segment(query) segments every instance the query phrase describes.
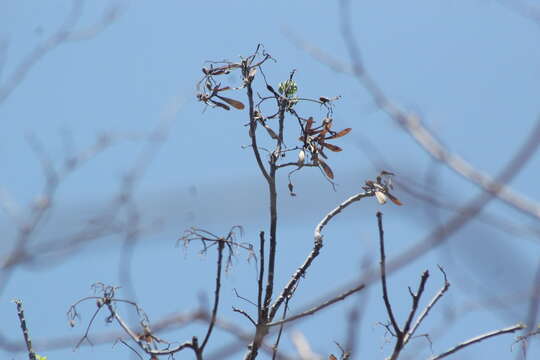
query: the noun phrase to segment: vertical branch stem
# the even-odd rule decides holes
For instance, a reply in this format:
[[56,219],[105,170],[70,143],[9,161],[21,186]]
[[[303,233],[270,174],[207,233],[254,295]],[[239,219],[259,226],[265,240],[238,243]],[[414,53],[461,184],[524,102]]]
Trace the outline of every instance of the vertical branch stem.
[[[412,303],[411,310],[407,319],[404,326],[403,331],[404,337],[406,338],[409,331],[411,327],[412,322],[418,308],[418,305],[425,288],[425,285],[429,277],[429,271],[427,270],[422,274],[420,283],[416,294],[412,293],[412,289],[410,291],[412,298]],[[403,343],[405,346],[405,338]]]
[[201,345],[198,350],[201,354],[209,339],[216,321],[217,312],[219,303],[221,279],[223,252],[225,244],[226,239],[220,239],[218,242],[218,250],[217,269],[215,289],[214,298],[214,306],[212,312],[211,318],[207,332],[205,337]]
[[264,231],[261,231],[259,235],[260,235],[260,266],[258,280],[258,292],[257,296],[258,322],[260,323],[262,320],[262,307],[263,285],[264,274],[265,260],[265,250],[264,252],[265,244]]
[[389,299],[387,289],[386,277],[385,260],[384,237],[384,233],[382,221],[382,213],[378,211],[376,215],[378,220],[379,235],[380,251],[380,267],[383,296],[384,303],[393,328],[398,339],[398,341],[401,336],[401,331],[394,316],[392,308]]
[[[270,201],[270,218],[269,241],[268,270],[263,305],[261,306],[259,299],[259,317],[255,337],[250,346],[250,350],[246,356],[246,359],[253,359],[257,357],[258,349],[262,343],[263,338],[267,335],[268,331],[267,323],[271,320],[270,311],[273,294],[274,286],[275,267],[277,248],[277,223],[278,219],[277,210],[276,174],[278,167],[277,163],[281,156],[284,133],[284,127],[285,111],[289,102],[277,97],[279,112],[279,129],[277,142],[274,151],[270,154],[269,169],[267,172],[262,163],[256,143],[255,127],[257,123],[254,117],[253,100],[253,93],[251,83],[247,83],[247,92],[249,100],[250,114],[250,135],[252,139],[252,147],[258,164],[268,184],[268,188]],[[263,270],[261,268],[259,284],[259,297],[261,292]],[[265,243],[261,239],[261,244]]]
[[270,177],[271,181],[269,183],[270,207],[270,241],[269,258],[267,282],[264,304],[264,313],[266,322],[272,320],[268,317],[268,313],[273,293],[275,269],[275,259],[277,248],[276,229],[277,231],[277,201],[276,180],[277,162],[281,155],[281,146],[283,142],[284,130],[285,107],[289,104],[285,101],[280,99],[278,100],[279,112],[279,132],[276,147],[270,158]]
[[[282,323],[279,327],[278,335],[277,336],[273,347],[272,360],[276,360],[277,356],[278,348],[281,337],[283,333],[284,325],[286,323]],[[285,320],[286,318],[287,313],[288,309],[288,303],[290,299],[291,298],[287,298],[287,300],[285,301],[283,313],[282,320]]]
[[253,91],[251,82],[248,82],[246,86],[249,105],[249,124],[250,128],[249,131],[249,135],[251,139],[251,147],[254,153],[255,158],[259,168],[261,172],[269,184],[271,181],[270,177],[262,161],[258,147],[257,143],[256,134],[256,128],[257,124],[256,120],[254,116],[254,108]]
[[270,166],[270,179],[269,185],[270,207],[270,237],[268,267],[267,281],[263,308],[265,317],[267,316],[269,307],[273,293],[275,265],[275,261],[277,246],[276,234],[277,226],[277,196],[275,180],[276,168],[274,159],[272,159]]
[[17,314],[19,318],[20,325],[23,332],[24,339],[26,344],[29,357],[30,360],[36,360],[36,355],[33,349],[31,340],[29,335],[29,331],[26,324],[23,307],[22,302],[21,300],[16,299],[12,301],[16,304],[17,308]]
[[[268,334],[268,329],[266,325],[268,321],[268,311],[273,293],[275,266],[275,262],[277,243],[276,237],[277,223],[277,204],[276,179],[277,161],[281,152],[281,145],[283,134],[281,129],[275,152],[270,156],[269,171],[263,165],[257,145],[256,136],[256,127],[257,123],[254,114],[254,109],[253,92],[251,82],[246,84],[249,104],[250,118],[250,130],[249,134],[252,141],[252,148],[258,165],[268,184],[270,203],[270,237],[267,281],[266,285],[263,304],[261,304],[262,290],[262,278],[264,274],[264,262],[261,262],[261,266],[259,284],[259,317],[256,332],[253,340],[249,346],[250,349],[244,359],[255,359],[264,338]],[[283,126],[284,112],[280,109],[280,126]],[[261,246],[261,254],[264,255],[264,250]],[[260,244],[264,246],[263,238]]]

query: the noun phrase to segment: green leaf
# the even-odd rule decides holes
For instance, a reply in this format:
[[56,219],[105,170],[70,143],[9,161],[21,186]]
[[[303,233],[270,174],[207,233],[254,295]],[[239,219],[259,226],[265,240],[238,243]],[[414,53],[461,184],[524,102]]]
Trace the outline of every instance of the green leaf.
[[285,81],[280,83],[279,86],[278,90],[280,94],[284,94],[287,97],[291,97],[298,91],[298,87],[296,83],[292,80],[287,80]]

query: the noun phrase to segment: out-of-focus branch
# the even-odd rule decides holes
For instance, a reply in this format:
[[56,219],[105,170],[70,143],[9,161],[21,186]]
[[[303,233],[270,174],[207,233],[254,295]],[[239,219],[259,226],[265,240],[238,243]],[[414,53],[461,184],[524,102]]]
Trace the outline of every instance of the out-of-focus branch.
[[[136,187],[167,137],[170,126],[178,109],[179,103],[175,103],[174,109],[162,119],[153,131],[148,134],[113,134],[106,133],[99,136],[92,145],[75,153],[66,153],[62,164],[58,166],[49,158],[43,146],[35,136],[30,136],[28,140],[31,147],[40,162],[45,178],[44,188],[30,209],[27,218],[13,219],[19,228],[12,249],[0,262],[0,293],[7,284],[15,267],[23,263],[31,264],[40,262],[49,266],[52,262],[51,257],[61,258],[71,254],[83,244],[107,235],[122,233],[126,233],[127,239],[136,239],[137,235],[150,230],[151,226],[146,229],[137,224],[130,223],[124,224],[118,222],[117,216],[123,208],[127,209],[132,216],[132,220],[138,217],[138,212],[132,199]],[[89,221],[87,225],[73,233],[62,236],[53,240],[36,243],[30,246],[31,241],[39,227],[48,219],[47,215],[53,207],[58,190],[66,179],[87,162],[111,147],[123,141],[143,141],[147,141],[147,146],[136,160],[133,166],[122,179],[120,187],[109,209],[104,211],[101,217]]]
[[533,5],[521,0],[499,0],[498,2],[504,6],[508,8],[522,16],[532,21],[537,25],[540,25],[540,9],[537,5]]
[[[387,272],[392,272],[402,268],[444,243],[450,236],[456,232],[464,225],[470,221],[493,199],[493,194],[482,192],[466,204],[461,211],[455,214],[450,220],[433,230],[424,238],[397,256],[387,263]],[[540,144],[540,120],[538,120],[534,127],[517,152],[496,178],[498,183],[505,183],[513,179],[534,155]],[[378,280],[378,273],[374,268],[366,272],[365,279],[366,286],[373,284]],[[356,282],[343,285],[342,289],[347,289],[353,286]]]
[[[211,320],[211,315],[207,312],[200,309],[195,311],[181,314],[177,313],[172,313],[165,315],[160,319],[150,324],[149,326],[155,334],[181,328],[196,322],[209,323]],[[62,337],[33,340],[34,346],[39,349],[46,350],[56,350],[69,348],[73,348],[80,340],[80,336],[68,336]],[[236,325],[221,319],[216,319],[215,326],[242,341],[243,344],[251,338],[253,334],[245,332]],[[92,344],[97,345],[114,343],[117,339],[126,337],[125,331],[110,331],[92,335]],[[0,348],[12,353],[24,351],[26,348],[25,342],[15,341],[9,341],[0,334]],[[265,344],[265,351],[271,353],[271,347]],[[97,299],[93,296],[91,299]]]
[[[195,353],[198,360],[202,359],[202,353],[199,347],[197,337],[193,336],[192,340],[173,346],[168,342],[162,340],[156,337],[150,327],[148,317],[142,308],[134,302],[128,300],[115,298],[115,294],[118,287],[110,286],[101,283],[97,283],[92,286],[96,291],[100,292],[102,296],[90,296],[79,300],[69,307],[68,316],[72,325],[80,316],[77,310],[77,306],[86,301],[95,300],[97,307],[84,335],[77,345],[78,346],[86,339],[88,340],[89,331],[93,321],[101,310],[107,309],[109,313],[106,319],[110,322],[115,321],[129,338],[137,344],[142,351],[154,357],[174,354],[185,349],[192,349]],[[119,314],[116,308],[117,303],[122,303],[134,307],[139,317],[139,324],[142,329],[140,333],[133,330]],[[157,348],[156,343],[164,343],[167,345],[162,349]]]
[[[360,80],[374,99],[377,105],[408,132],[431,156],[444,163],[457,173],[478,185],[491,194],[498,197],[515,208],[530,216],[540,219],[540,206],[527,198],[515,192],[503,183],[496,181],[479,171],[459,156],[453,154],[442,145],[437,139],[422,123],[421,119],[417,116],[405,113],[395,106],[379,87],[375,83],[365,70],[360,54],[350,28],[349,18],[345,9],[342,13],[343,35],[348,45],[348,49],[354,65],[353,67],[356,78]],[[343,0],[341,4],[348,4],[348,0]]]
[[[32,149],[40,161],[45,178],[44,190],[36,199],[30,211],[28,219],[18,221],[19,227],[13,248],[8,255],[4,257],[0,263],[0,294],[10,278],[14,266],[24,261],[28,261],[33,258],[35,252],[28,251],[27,246],[31,240],[38,226],[42,224],[54,203],[57,191],[63,180],[86,162],[122,139],[121,137],[112,137],[104,135],[98,138],[95,143],[88,148],[76,154],[67,157],[64,166],[60,169],[56,169],[52,161],[48,157],[39,141],[34,137],[29,137],[29,142]],[[43,254],[39,252],[40,256]]]
[[[9,75],[4,83],[0,85],[0,104],[4,102],[13,92],[24,79],[31,69],[46,55],[60,45],[67,42],[84,40],[92,38],[104,30],[113,23],[117,19],[121,12],[120,6],[116,5],[110,6],[96,23],[87,28],[76,30],[74,28],[81,16],[84,3],[84,0],[74,0],[71,10],[58,30],[36,47],[16,66],[14,71]],[[5,50],[1,60],[5,60]]]
[[[359,300],[358,302],[353,302],[352,306],[348,313],[347,319],[346,336],[345,344],[343,352],[350,354],[356,354],[356,350],[360,345],[360,338],[358,334],[360,333],[360,325],[364,316],[369,297],[367,291],[358,294]],[[360,270],[360,274],[363,274],[364,269],[368,269],[371,263],[371,256],[365,253]],[[362,276],[359,276],[360,280],[360,284],[362,284]]]
[[[277,335],[273,345],[273,349],[272,360],[276,360],[277,358],[279,346],[283,332],[284,328],[284,324],[283,323],[279,325],[278,335],[277,333]],[[286,299],[283,307],[282,320],[286,319],[288,310],[289,310],[289,302],[291,298],[292,297],[290,297]]]
[[[527,329],[533,329],[538,319],[538,313],[540,306],[540,261],[537,266],[537,270],[533,281],[532,289],[530,293],[529,302],[529,307],[527,317]],[[528,341],[522,341],[521,344],[522,344],[523,358],[525,360],[527,357],[528,351]]]
[[453,154],[443,146],[431,132],[423,125],[421,120],[418,116],[404,112],[395,105],[391,101],[366,70],[350,24],[350,0],[341,0],[341,18],[342,32],[352,63],[353,74],[362,84],[370,94],[378,107],[410,134],[423,149],[436,159],[442,162],[461,176],[478,185],[485,191],[497,197],[524,213],[540,220],[540,206],[529,199],[512,190],[502,182],[493,179],[475,168],[459,156]]
[[[449,221],[435,229],[423,240],[405,251],[389,263],[389,269],[392,271],[402,267],[443,243],[447,238],[453,234],[464,225],[473,219],[494,197],[491,193],[482,192],[463,207],[463,210],[452,217]],[[507,183],[517,175],[522,167],[532,158],[540,144],[540,120],[537,122],[527,138],[511,160],[503,169],[497,177],[497,183]]]
[[[459,212],[463,208],[455,202],[450,199],[454,197],[447,194],[438,194],[435,188],[429,187],[426,190],[426,185],[417,181],[412,177],[404,176],[400,173],[400,177],[394,181],[394,185],[402,191],[417,199],[427,203],[435,207],[453,212]],[[514,236],[533,238],[531,240],[537,243],[540,238],[540,228],[532,224],[522,223],[515,223],[508,218],[484,211],[476,216],[477,221],[495,228]],[[392,167],[374,143],[370,141],[367,137],[357,133],[356,136],[360,138],[358,144],[376,171],[382,169],[392,169]]]
[[288,31],[288,35],[297,46],[310,54],[318,60],[331,68],[335,71],[352,74],[364,87],[372,97],[377,107],[383,111],[398,124],[430,155],[464,178],[523,213],[536,219],[540,219],[540,205],[525,196],[518,193],[502,182],[492,178],[478,170],[458,155],[454,154],[444,147],[434,134],[425,127],[420,118],[416,115],[407,113],[398,108],[386,95],[366,70],[350,26],[350,17],[351,12],[349,8],[350,0],[341,0],[341,16],[342,32],[351,58],[352,66],[348,66],[324,52],[320,49],[295,37]]

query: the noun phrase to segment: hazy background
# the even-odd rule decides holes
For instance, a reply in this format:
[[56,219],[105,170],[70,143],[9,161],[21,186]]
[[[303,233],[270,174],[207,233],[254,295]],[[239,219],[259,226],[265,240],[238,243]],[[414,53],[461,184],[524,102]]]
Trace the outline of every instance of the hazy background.
[[[114,5],[120,9],[114,22],[87,39],[63,43],[40,59],[0,105],[0,189],[3,206],[22,219],[28,218],[33,201],[42,193],[45,179],[40,161],[27,139],[38,139],[49,158],[60,167],[67,156],[91,147],[102,133],[121,138],[61,182],[51,211],[31,240],[32,246],[62,240],[87,225],[89,220],[108,213],[123,186],[122,179],[148,151],[148,134],[165,122],[168,138],[157,147],[135,189],[134,201],[146,230],[135,246],[130,268],[137,301],[154,321],[172,312],[188,312],[213,293],[215,253],[200,257],[197,243],[185,250],[175,242],[187,226],[198,226],[223,235],[235,224],[245,227],[243,241],[257,244],[258,232],[267,228],[267,193],[249,150],[240,147],[247,144],[247,112],[206,108],[195,100],[196,88],[205,60],[238,60],[240,55],[250,55],[259,42],[278,62],[267,64],[265,74],[275,86],[295,68],[300,97],[343,96],[334,109],[335,128],[353,127],[351,134],[334,142],[345,150],[329,157],[338,185],[335,193],[317,169],[305,169],[295,176],[295,199],[288,196],[286,176],[279,181],[280,221],[277,272],[278,290],[311,250],[314,227],[327,212],[360,189],[361,184],[380,170],[371,164],[381,156],[400,179],[414,180],[416,189],[458,206],[470,200],[480,190],[431,160],[392,120],[377,110],[362,87],[351,76],[337,74],[294,46],[287,32],[313,44],[346,63],[349,59],[339,30],[338,3],[329,1],[218,2],[142,1],[86,1],[75,30],[91,27]],[[428,126],[451,149],[488,174],[495,174],[506,164],[531,129],[539,113],[539,26],[501,1],[475,1],[355,2],[352,7],[353,27],[368,70],[397,105],[421,115]],[[499,227],[509,221],[520,231],[510,233],[477,221],[470,222],[445,244],[389,278],[390,294],[401,324],[411,306],[407,286],[416,288],[422,271],[429,268],[431,275],[422,305],[444,284],[436,264],[444,266],[452,287],[418,333],[440,334],[432,338],[434,354],[468,338],[527,319],[528,298],[539,256],[538,232],[532,236],[528,229],[538,229],[539,222],[493,200],[483,214],[495,214]],[[90,285],[97,281],[125,287],[118,265],[126,251],[122,236],[110,236],[83,243],[70,257],[47,257],[16,269],[0,298],[1,333],[13,342],[23,340],[12,298],[22,298],[36,352],[54,359],[130,358],[131,351],[120,344],[57,350],[40,350],[40,340],[83,335],[94,306],[81,307],[82,324],[70,329],[65,314],[70,304],[91,293]],[[302,282],[291,305],[291,314],[357,277],[363,258],[377,264],[376,200],[368,199],[352,206],[327,227],[324,250]],[[393,342],[377,322],[387,322],[378,284],[337,306],[287,327],[301,331],[319,354],[340,353],[333,341],[345,342],[347,312],[366,295],[359,337],[359,358],[382,358],[392,352]],[[72,8],[72,1],[0,1],[1,88],[30,53],[57,31]],[[453,213],[437,209],[396,190],[405,207],[382,206],[389,259],[421,238]],[[253,312],[253,308],[233,294],[234,287],[244,297],[256,299],[256,267],[240,252],[224,281],[220,316],[251,331],[246,319],[231,311],[231,305]],[[515,335],[505,335],[469,348],[454,357],[461,359],[517,359],[518,345],[511,348]],[[533,159],[511,183],[511,188],[539,201],[540,160]],[[5,212],[0,214],[1,252],[7,255],[18,233],[13,218]],[[161,335],[165,339],[183,341],[204,333],[196,326]],[[418,338],[405,353],[415,358],[431,355],[425,338]],[[230,342],[232,337],[217,331],[210,344],[210,351]],[[99,317],[90,334],[115,329]],[[325,114],[317,105],[304,108],[320,119]],[[7,351],[2,357],[22,360],[28,355]],[[295,353],[287,335],[281,348],[289,354]],[[365,140],[376,145],[378,152],[365,152]],[[133,292],[126,288],[117,295],[131,298]],[[532,340],[531,359],[540,353]],[[176,359],[193,358],[189,352],[177,354]],[[451,310],[458,312],[453,318],[443,318]],[[239,92],[234,98],[246,100]]]

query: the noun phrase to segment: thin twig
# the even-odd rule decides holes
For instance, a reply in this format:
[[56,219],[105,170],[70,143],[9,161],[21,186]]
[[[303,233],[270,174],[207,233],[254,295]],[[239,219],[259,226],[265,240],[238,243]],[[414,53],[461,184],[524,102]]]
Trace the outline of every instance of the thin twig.
[[257,307],[257,303],[256,305],[254,302],[247,298],[240,295],[236,289],[237,288],[233,288],[233,290],[235,294],[235,296],[242,300],[243,300],[248,303],[254,306],[255,307]]
[[458,351],[466,347],[482,341],[486,339],[500,335],[514,332],[518,330],[524,329],[526,326],[523,324],[517,324],[506,328],[492,331],[482,335],[476,337],[459,344],[443,353],[436,356],[430,358],[430,360],[437,360],[441,359]]
[[[94,312],[92,316],[89,321],[84,334],[82,338],[76,344],[74,349],[76,349],[80,347],[85,340],[91,345],[92,345],[92,343],[89,338],[89,333],[93,323],[95,320],[97,316],[100,311],[100,307],[98,307]],[[98,298],[96,297],[96,299],[100,299]]]
[[[417,260],[423,255],[443,244],[450,236],[456,232],[463,226],[475,218],[482,210],[493,198],[492,194],[482,192],[463,206],[464,207],[445,223],[434,229],[423,239],[417,242],[387,263],[386,269],[388,273],[396,271]],[[511,181],[528,162],[532,159],[540,144],[540,117],[529,135],[523,142],[520,148],[513,157],[502,170],[496,178],[498,183],[505,183]],[[374,268],[366,272],[365,280],[366,286],[375,283],[379,278],[379,273]],[[343,286],[342,289],[350,288],[356,281]]]
[[276,326],[302,318],[306,316],[311,315],[337,302],[342,300],[355,293],[365,288],[365,284],[361,284],[331,299],[326,301],[321,304],[301,313],[282,320],[281,320],[266,324],[270,327]]
[[257,322],[245,311],[241,309],[234,307],[232,309],[233,311],[241,314],[247,318],[254,326],[257,326]]
[[446,274],[441,266],[439,266],[440,271],[444,274],[444,285],[428,304],[420,314],[414,325],[413,325],[411,329],[405,336],[404,341],[404,345],[408,343],[408,342],[414,335],[416,331],[431,310],[449,288],[451,284],[447,280]]
[[144,360],[141,355],[137,352],[135,348],[128,344],[127,342],[120,338],[118,341],[120,342],[133,352],[135,354],[136,354],[139,359]]
[[201,354],[204,349],[209,339],[215,324],[219,303],[221,283],[222,262],[223,256],[223,251],[225,244],[225,239],[221,239],[218,243],[218,254],[217,265],[215,286],[214,297],[214,304],[212,312],[211,319],[206,335],[199,349],[200,349]]
[[297,283],[305,274],[305,273],[313,261],[318,255],[323,245],[323,236],[320,234],[328,222],[347,207],[353,203],[360,200],[365,197],[373,196],[373,194],[364,192],[354,195],[346,200],[326,215],[316,227],[314,233],[314,245],[312,250],[303,263],[293,275],[290,281],[286,285],[271,307],[270,311],[269,320],[273,319],[280,306],[285,299],[295,287]]
[[143,337],[139,337],[126,323],[118,314],[111,304],[109,303],[106,304],[111,315],[118,323],[120,326],[131,339],[138,344],[140,348],[148,354],[159,356],[164,355],[168,355],[173,354],[182,350],[188,348],[195,350],[197,349],[196,340],[195,336],[191,342],[185,342],[172,348],[170,348],[163,350],[157,350],[149,349],[146,343],[144,342]]
[[[273,348],[272,360],[276,360],[278,353],[278,349],[281,338],[283,333],[284,325],[285,324],[280,324],[278,334],[274,343]],[[291,298],[290,296],[289,298],[285,300],[282,318],[283,321],[286,317],[288,309],[288,304]]]
[[250,127],[249,132],[251,140],[251,147],[253,151],[257,164],[262,174],[269,184],[271,180],[270,177],[262,161],[257,143],[256,132],[257,122],[254,115],[254,105],[252,84],[250,80],[246,85],[246,89],[247,93],[249,108],[249,125]]
[[379,210],[376,214],[378,223],[379,235],[380,261],[380,269],[381,283],[383,295],[383,298],[387,313],[389,317],[396,336],[399,339],[401,336],[402,331],[396,321],[388,295],[386,277],[386,258],[384,246],[384,233],[382,221],[382,214]]
[[[412,321],[415,315],[418,308],[419,301],[425,289],[425,285],[429,277],[429,273],[426,269],[422,275],[416,295],[410,291],[413,300],[410,313],[403,328],[403,332],[404,338],[410,329]],[[405,345],[405,340],[402,344]]]
[[259,235],[259,239],[260,265],[258,277],[257,301],[258,321],[259,323],[262,322],[262,307],[263,285],[264,278],[265,256],[265,239],[264,235],[265,235],[264,231],[260,231]]

